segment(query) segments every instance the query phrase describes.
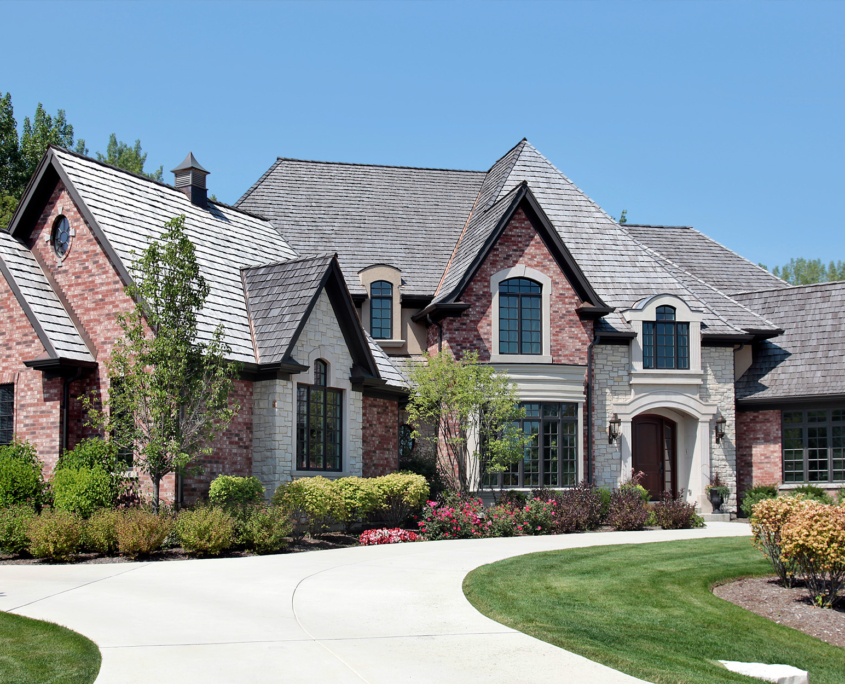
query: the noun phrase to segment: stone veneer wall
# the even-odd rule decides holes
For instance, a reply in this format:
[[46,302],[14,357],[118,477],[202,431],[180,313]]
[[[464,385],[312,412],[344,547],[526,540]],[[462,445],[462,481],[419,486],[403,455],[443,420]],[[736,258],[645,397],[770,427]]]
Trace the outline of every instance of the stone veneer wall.
[[344,429],[343,460],[344,469],[342,473],[314,473],[329,476],[362,475],[362,394],[351,389],[349,378],[353,362],[328,296],[322,292],[294,348],[292,356],[299,362],[311,366],[309,371],[292,376],[292,380],[271,380],[255,382],[254,389],[253,428],[253,474],[263,483],[269,498],[279,485],[298,476],[295,470],[295,387],[297,383],[310,384],[313,380],[313,362],[320,357],[329,363],[329,386],[344,389],[343,420]]
[[628,345],[596,345],[593,349],[593,380],[595,387],[593,395],[593,473],[595,485],[617,487],[621,480],[629,478],[630,473],[621,474],[621,448],[618,441],[614,444],[609,444],[607,437],[607,426],[612,417],[614,401],[623,401],[628,399],[630,395],[629,375],[630,369],[630,353]]
[[718,445],[715,440],[715,428],[710,431],[711,470],[714,475],[718,473],[721,480],[731,491],[730,499],[723,504],[726,509],[735,509],[737,501],[737,473],[735,395],[734,364],[734,352],[732,347],[701,347],[703,382],[699,394],[702,401],[713,402],[718,404],[720,414],[726,421],[724,437]]

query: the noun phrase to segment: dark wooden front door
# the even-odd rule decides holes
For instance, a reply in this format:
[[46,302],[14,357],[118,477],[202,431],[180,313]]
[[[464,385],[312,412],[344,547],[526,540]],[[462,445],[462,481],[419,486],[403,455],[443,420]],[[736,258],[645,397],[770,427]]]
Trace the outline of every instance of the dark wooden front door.
[[634,418],[632,423],[633,435],[633,469],[637,472],[643,472],[644,476],[640,483],[649,491],[652,500],[661,500],[664,492],[670,492],[674,498],[676,494],[676,424],[672,421],[657,415],[642,415]]

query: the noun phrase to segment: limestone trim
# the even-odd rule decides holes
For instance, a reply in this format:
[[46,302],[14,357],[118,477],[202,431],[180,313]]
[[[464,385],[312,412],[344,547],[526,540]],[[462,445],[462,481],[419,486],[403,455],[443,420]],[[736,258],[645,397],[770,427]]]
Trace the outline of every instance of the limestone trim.
[[[540,271],[521,264],[497,272],[490,277],[490,289],[492,297],[492,333],[490,361],[494,363],[523,363],[552,364],[551,345],[551,310],[552,282],[551,277]],[[541,284],[542,350],[541,355],[499,354],[498,332],[499,328],[499,285],[503,280],[522,277],[536,281]]]
[[391,339],[379,339],[375,340],[382,346],[391,348],[404,346],[401,303],[401,290],[402,282],[400,269],[387,264],[375,264],[365,268],[358,272],[359,280],[368,293],[368,297],[362,304],[361,316],[364,327],[372,334],[370,327],[370,311],[371,301],[370,294],[372,284],[379,281],[386,281],[393,286],[392,303]]

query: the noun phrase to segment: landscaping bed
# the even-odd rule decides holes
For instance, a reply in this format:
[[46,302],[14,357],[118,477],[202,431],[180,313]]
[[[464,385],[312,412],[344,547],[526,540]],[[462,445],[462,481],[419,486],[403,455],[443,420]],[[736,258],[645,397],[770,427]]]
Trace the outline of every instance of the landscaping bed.
[[757,578],[747,578],[715,587],[713,592],[716,596],[755,613],[772,621],[801,631],[833,645],[845,648],[845,606],[841,600],[831,609],[823,609],[813,606],[803,582],[798,580],[792,588],[785,587],[777,577],[761,577]]

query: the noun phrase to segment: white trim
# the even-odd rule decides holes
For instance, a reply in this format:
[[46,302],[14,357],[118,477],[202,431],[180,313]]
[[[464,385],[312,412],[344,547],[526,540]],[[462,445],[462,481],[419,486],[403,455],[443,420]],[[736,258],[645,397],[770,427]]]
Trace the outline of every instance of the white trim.
[[[522,265],[517,265],[510,268],[501,270],[490,277],[490,290],[492,295],[491,354],[490,362],[533,363],[551,363],[551,323],[550,306],[552,291],[552,281],[550,277],[538,270]],[[502,281],[523,276],[541,284],[542,351],[541,355],[504,355],[498,353],[499,345],[498,335],[499,325],[499,285]]]

